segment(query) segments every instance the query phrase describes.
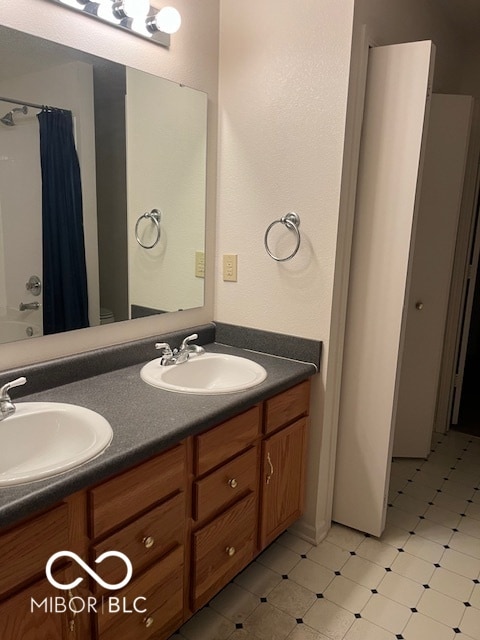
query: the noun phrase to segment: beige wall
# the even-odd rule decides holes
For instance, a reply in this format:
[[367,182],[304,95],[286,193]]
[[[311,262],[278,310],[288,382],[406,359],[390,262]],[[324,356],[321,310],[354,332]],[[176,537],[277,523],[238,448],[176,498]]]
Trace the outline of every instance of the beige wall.
[[178,8],[182,16],[182,28],[173,38],[169,50],[78,14],[46,0],[2,0],[0,20],[4,25],[83,50],[175,81],[208,92],[209,98],[208,131],[209,177],[207,197],[207,269],[205,306],[200,309],[148,318],[36,339],[26,343],[14,343],[0,346],[1,369],[94,348],[101,345],[119,343],[147,335],[156,335],[174,328],[180,328],[211,320],[213,315],[213,271],[216,177],[216,141],[218,66],[218,28],[219,0],[203,0],[197,3],[186,0],[172,0],[171,4]]
[[[215,320],[324,341],[322,373],[314,379],[312,419],[309,450],[307,510],[301,526],[302,533],[312,538],[330,525],[326,487],[331,470],[329,463],[332,431],[326,430],[322,441],[323,399],[326,386],[337,228],[339,207],[353,13],[353,0],[303,0],[299,3],[288,0],[222,0],[220,28],[219,147],[217,254]],[[280,264],[269,258],[263,246],[266,227],[292,209],[301,217],[301,249],[293,260]],[[224,252],[238,254],[238,283],[223,282],[220,272],[221,256]],[[276,248],[273,232],[272,245]]]

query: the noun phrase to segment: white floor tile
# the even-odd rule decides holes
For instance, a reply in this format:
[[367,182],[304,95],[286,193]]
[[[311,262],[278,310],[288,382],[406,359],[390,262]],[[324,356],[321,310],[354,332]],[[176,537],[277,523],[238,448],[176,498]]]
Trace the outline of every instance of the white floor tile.
[[449,543],[448,543],[450,547],[456,550],[479,559],[480,557],[480,542],[478,538],[459,532],[454,532],[452,537]]
[[403,547],[404,551],[407,552],[428,562],[435,563],[439,562],[445,550],[444,546],[442,545],[427,539],[420,535],[412,535],[408,540]]
[[355,619],[354,615],[332,602],[325,599],[320,599],[312,606],[303,619],[308,626],[312,627],[332,640],[342,640],[349,629],[352,625]]
[[410,619],[402,633],[403,638],[406,640],[454,640],[457,634],[451,628],[420,613],[417,613],[412,615]]
[[295,618],[302,618],[317,599],[316,595],[311,591],[289,579],[290,580],[283,580],[272,590],[268,596],[268,603],[274,606]]
[[420,520],[418,517],[400,509],[394,506],[388,508],[387,513],[387,520],[389,523],[407,531],[412,531],[417,525]]
[[300,561],[292,571],[288,574],[290,579],[316,594],[323,592],[333,579],[335,576],[334,572],[312,561],[307,558]]
[[431,505],[424,514],[425,518],[431,521],[442,525],[449,528],[455,528],[461,520],[460,514],[455,512],[435,505]]
[[440,563],[441,567],[471,579],[477,579],[480,573],[480,560],[467,555],[452,549],[446,549],[439,563]]
[[426,589],[416,607],[423,614],[453,628],[458,627],[464,613],[465,607],[463,603],[433,589]]
[[360,612],[366,604],[372,595],[371,590],[354,582],[343,576],[336,576],[324,592],[324,597],[345,609],[355,614]]
[[359,584],[370,589],[376,588],[384,576],[385,574],[385,569],[374,563],[358,556],[352,556],[343,567],[341,571],[342,575]]
[[363,533],[357,531],[336,523],[333,524],[326,538],[326,541],[330,542],[344,549],[351,551],[355,550],[358,545],[362,542],[365,537]]
[[466,607],[465,610],[464,615],[460,624],[460,628],[462,632],[470,636],[476,640],[480,640],[480,610],[473,607]]
[[422,484],[418,482],[407,483],[407,484],[403,489],[403,493],[412,497],[418,500],[421,500],[428,503],[433,500],[437,493],[436,488],[430,487]]
[[197,613],[181,627],[180,632],[187,640],[226,640],[232,633],[235,629],[235,625],[231,622],[213,610],[209,607],[205,607]]
[[382,543],[388,544],[397,548],[402,548],[408,539],[410,534],[404,529],[402,529],[391,523],[388,520],[384,531],[379,539]]
[[473,503],[469,503],[466,509],[466,513],[468,517],[476,519],[476,520],[480,520],[480,504]]
[[378,592],[392,600],[411,608],[416,606],[424,592],[424,588],[421,584],[392,571],[387,573],[377,588]]
[[[472,488],[475,488],[478,484],[480,480],[478,474],[472,473],[474,474],[464,472],[457,469],[450,471],[449,480],[451,480]],[[476,454],[477,460],[479,456],[480,458],[480,453],[477,452]]]
[[340,570],[350,557],[350,552],[347,550],[325,540],[316,547],[314,547],[307,553],[307,557],[312,560],[333,571]]
[[456,497],[463,500],[467,500],[470,499],[473,493],[473,488],[462,483],[456,482],[449,478],[442,487],[442,491],[448,494]]
[[480,609],[480,584],[476,584],[469,599],[470,604],[478,609]]
[[287,640],[332,640],[324,635],[320,633],[316,630],[304,624],[296,626],[294,630],[291,632],[287,638]]
[[229,583],[210,603],[210,608],[235,623],[242,623],[253,611],[259,604],[259,597],[246,590],[234,583]]
[[434,565],[422,559],[405,552],[406,553],[400,553],[391,567],[394,572],[422,584],[428,583],[435,569]]
[[398,554],[398,551],[393,547],[384,543],[377,539],[369,537],[364,540],[356,549],[356,554],[361,557],[371,561],[385,568],[390,566],[393,562]]
[[345,636],[343,640],[395,640],[395,635],[363,618],[355,620],[355,621]]
[[425,501],[417,499],[411,496],[412,495],[402,494],[395,499],[393,503],[394,506],[415,516],[420,516],[424,514],[428,507],[428,505]]
[[369,601],[361,613],[362,617],[379,626],[395,634],[400,634],[404,628],[412,614],[409,608],[392,600],[380,594],[374,594]]
[[449,510],[454,512],[458,514],[464,513],[468,505],[467,501],[451,495],[447,493],[438,493],[433,502],[435,506],[441,507]]
[[274,543],[267,548],[257,559],[257,562],[280,574],[280,575],[287,574],[297,565],[300,560],[300,555],[278,544]]
[[476,538],[480,539],[480,522],[473,518],[466,516],[465,517],[461,517],[460,521],[456,528],[461,532]]
[[256,562],[253,562],[241,573],[235,578],[235,583],[236,583],[248,591],[260,597],[265,597],[282,579],[280,575],[264,566]]
[[253,635],[260,640],[285,640],[287,637],[296,626],[296,620],[292,617],[268,603],[261,603],[243,624],[245,630]]
[[288,530],[278,538],[276,542],[281,545],[299,554],[306,554],[312,549],[313,545],[292,534]]
[[472,580],[443,568],[437,568],[428,583],[430,587],[462,602],[468,602],[474,586]]
[[415,533],[427,539],[442,545],[448,544],[453,535],[452,529],[426,519],[419,522],[415,529]]

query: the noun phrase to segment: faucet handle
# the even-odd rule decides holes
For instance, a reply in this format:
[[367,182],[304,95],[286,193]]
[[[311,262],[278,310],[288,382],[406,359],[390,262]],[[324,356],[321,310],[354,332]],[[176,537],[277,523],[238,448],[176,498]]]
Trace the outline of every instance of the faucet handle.
[[195,333],[188,336],[183,340],[181,345],[180,350],[186,349],[189,343],[190,342],[198,338],[198,334],[196,333]]
[[10,399],[8,393],[11,388],[13,388],[24,385],[27,381],[26,377],[19,377],[19,378],[5,384],[0,388],[0,401],[9,401]]
[[155,343],[155,349],[159,350],[161,349],[163,350],[163,354],[169,356],[173,354],[172,350],[169,344],[165,342],[161,342],[159,343]]

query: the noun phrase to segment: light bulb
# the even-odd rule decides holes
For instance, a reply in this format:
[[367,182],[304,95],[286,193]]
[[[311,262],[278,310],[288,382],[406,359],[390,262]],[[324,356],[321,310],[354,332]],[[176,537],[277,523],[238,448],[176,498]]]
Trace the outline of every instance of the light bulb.
[[135,32],[144,37],[151,38],[153,34],[148,30],[146,22],[144,18],[136,18],[132,20],[132,21],[130,26],[131,30]]
[[146,18],[149,12],[150,8],[149,0],[123,0],[123,4],[122,8],[126,16],[133,19]]
[[172,34],[177,32],[181,25],[181,16],[177,9],[173,7],[164,7],[153,17],[152,22],[157,30],[164,32],[162,33]]
[[96,0],[99,5],[95,14],[100,18],[113,24],[119,24],[120,20],[114,15],[113,10],[113,4],[112,0]]
[[61,0],[62,3],[72,8],[79,10],[83,10],[85,6],[86,3],[81,0]]

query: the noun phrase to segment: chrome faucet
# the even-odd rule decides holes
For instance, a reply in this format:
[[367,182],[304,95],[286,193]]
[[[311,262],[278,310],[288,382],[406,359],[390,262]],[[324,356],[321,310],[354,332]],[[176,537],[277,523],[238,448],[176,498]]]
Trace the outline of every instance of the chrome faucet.
[[0,388],[0,421],[15,413],[16,408],[10,397],[8,393],[11,388],[17,387],[25,384],[27,380],[25,377],[21,377],[13,381],[7,383]]
[[34,310],[39,309],[40,305],[40,303],[36,301],[34,302],[25,303],[21,302],[19,308],[20,311],[29,310]]
[[155,344],[155,348],[163,351],[160,361],[160,366],[167,366],[175,364],[180,364],[186,362],[189,358],[191,354],[201,355],[206,351],[199,345],[193,344],[189,344],[192,340],[198,339],[198,334],[195,333],[187,337],[183,340],[179,349],[174,349],[172,350],[169,344],[164,342]]

